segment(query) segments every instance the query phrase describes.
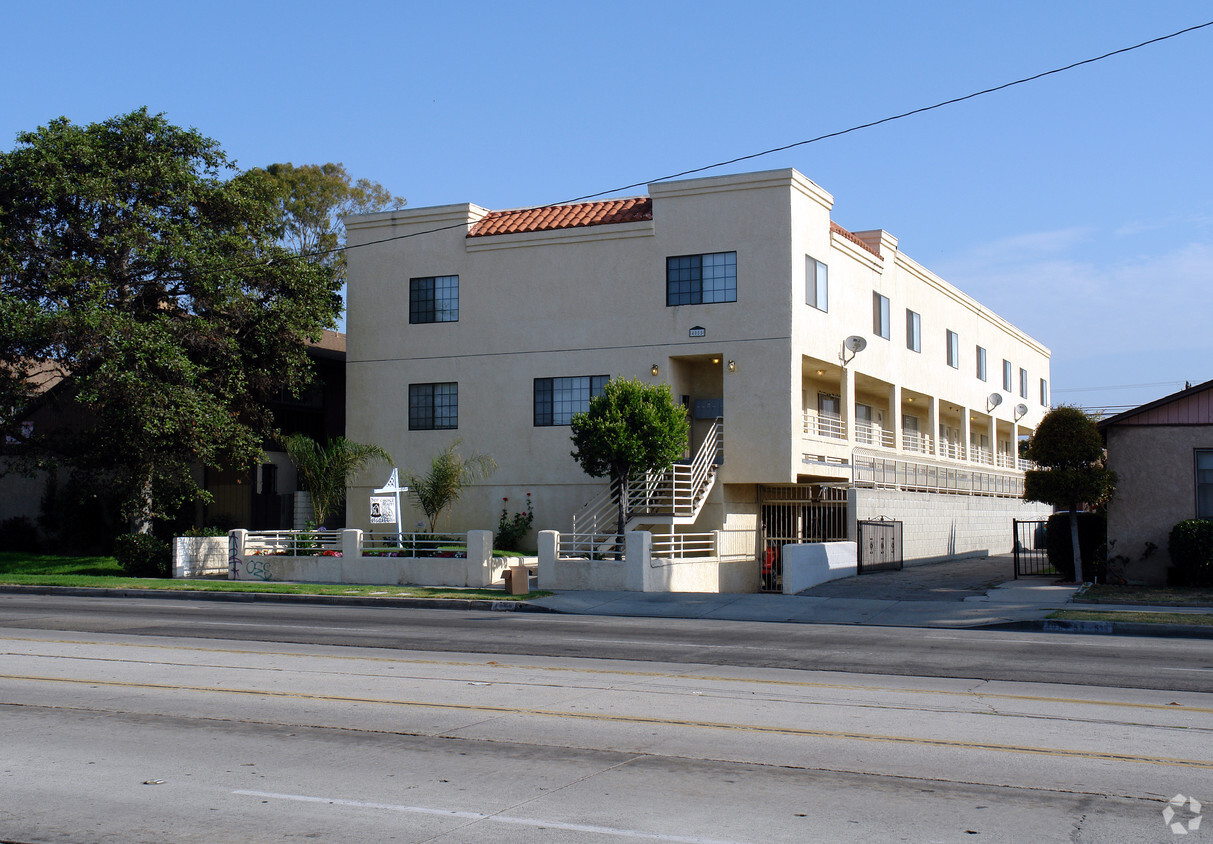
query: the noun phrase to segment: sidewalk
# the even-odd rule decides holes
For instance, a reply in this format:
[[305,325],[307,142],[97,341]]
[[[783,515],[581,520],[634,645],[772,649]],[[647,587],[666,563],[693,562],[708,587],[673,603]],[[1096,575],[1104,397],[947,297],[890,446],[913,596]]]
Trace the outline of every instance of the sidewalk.
[[[1125,632],[1170,635],[1201,635],[1201,629],[1194,626],[1132,624],[1131,631],[1119,622],[1046,622],[1047,616],[1062,608],[1104,611],[1211,612],[1207,609],[1069,604],[1078,586],[1056,584],[1052,578],[1036,576],[1015,580],[1012,557],[1005,555],[909,567],[900,571],[876,573],[827,582],[797,595],[763,594],[648,593],[615,591],[565,592],[527,602],[532,605],[561,613],[625,616],[942,628],[968,628],[1010,625],[1021,628],[1094,633]],[[1213,628],[1203,628],[1212,637]]]

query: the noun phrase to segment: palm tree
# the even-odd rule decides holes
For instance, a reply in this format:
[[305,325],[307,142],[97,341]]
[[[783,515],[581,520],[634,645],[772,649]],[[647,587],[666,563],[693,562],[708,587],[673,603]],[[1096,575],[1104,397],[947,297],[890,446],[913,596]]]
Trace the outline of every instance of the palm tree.
[[303,487],[310,493],[317,525],[323,527],[327,518],[337,512],[345,501],[347,488],[353,476],[375,458],[391,465],[393,461],[391,455],[379,446],[354,442],[341,437],[332,438],[323,447],[309,436],[299,433],[284,439],[283,446],[296,469]]
[[465,458],[457,452],[460,441],[455,441],[434,458],[428,472],[423,475],[409,475],[406,480],[411,496],[424,513],[429,523],[429,532],[434,533],[439,515],[458,500],[466,486],[486,477],[496,470],[497,464],[489,455],[477,453]]

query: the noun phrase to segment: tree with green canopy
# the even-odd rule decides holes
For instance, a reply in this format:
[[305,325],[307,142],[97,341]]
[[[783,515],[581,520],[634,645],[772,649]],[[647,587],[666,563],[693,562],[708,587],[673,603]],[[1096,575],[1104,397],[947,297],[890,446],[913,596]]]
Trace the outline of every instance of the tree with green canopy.
[[[8,466],[25,471],[52,466],[66,466],[94,488],[112,491],[135,530],[144,531],[183,501],[208,497],[198,484],[195,467],[245,468],[256,461],[273,426],[266,399],[305,387],[312,375],[306,347],[338,318],[340,278],[330,265],[298,259],[281,241],[280,189],[266,173],[240,173],[215,141],[142,109],[83,127],[61,117],[18,137],[16,148],[0,154],[0,433],[13,445]],[[28,423],[46,419],[58,408],[62,424]]]
[[378,183],[367,179],[353,180],[342,163],[297,165],[288,162],[271,164],[262,171],[277,188],[282,242],[300,254],[310,255],[330,269],[343,284],[346,276],[345,243],[342,215],[367,213],[404,207],[406,199],[395,195]]
[[329,517],[339,511],[346,499],[347,489],[353,476],[373,460],[379,460],[391,466],[394,460],[387,451],[376,445],[359,443],[336,436],[322,445],[306,434],[298,433],[284,439],[283,447],[295,467],[304,488],[310,493],[316,524],[322,527],[326,525]]
[[468,486],[491,475],[497,468],[497,464],[489,455],[478,453],[465,457],[459,453],[460,440],[449,445],[432,460],[429,469],[423,474],[409,474],[404,483],[409,489],[409,495],[425,515],[430,533],[434,533],[441,513],[456,503]]
[[1024,499],[1066,508],[1069,512],[1069,522],[1076,581],[1083,582],[1083,577],[1078,530],[1077,510],[1081,504],[1099,505],[1107,502],[1114,491],[1117,475],[1106,468],[1106,459],[1101,438],[1096,424],[1081,408],[1063,405],[1053,409],[1044,416],[1029,441],[1027,456],[1039,467],[1025,472]]
[[626,509],[628,483],[647,472],[665,470],[686,451],[690,428],[685,409],[675,401],[668,384],[650,385],[638,379],[615,378],[607,382],[599,395],[591,399],[587,411],[575,414],[571,419],[572,456],[591,477],[609,477],[613,489],[618,489],[617,533],[621,542],[628,515]]

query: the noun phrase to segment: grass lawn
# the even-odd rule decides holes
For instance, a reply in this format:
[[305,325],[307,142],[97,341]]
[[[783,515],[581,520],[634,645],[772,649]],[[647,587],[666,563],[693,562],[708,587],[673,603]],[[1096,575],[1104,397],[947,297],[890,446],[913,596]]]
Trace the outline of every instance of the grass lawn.
[[1206,587],[1122,586],[1100,584],[1091,587],[1074,599],[1074,603],[1107,604],[1136,604],[1186,606],[1206,606],[1213,607],[1213,588]]
[[1154,612],[1119,611],[1077,610],[1060,610],[1050,615],[1049,619],[1087,621],[1113,621],[1137,623],[1177,624],[1207,626],[1213,625],[1213,613],[1176,613]]
[[273,583],[222,580],[210,578],[188,579],[164,579],[134,578],[125,575],[113,557],[79,557],[27,554],[16,552],[0,552],[0,584],[156,590],[167,591],[197,591],[388,597],[412,597],[452,599],[523,600],[553,594],[546,591],[535,591],[522,595],[511,595],[500,589],[485,589],[379,585]]

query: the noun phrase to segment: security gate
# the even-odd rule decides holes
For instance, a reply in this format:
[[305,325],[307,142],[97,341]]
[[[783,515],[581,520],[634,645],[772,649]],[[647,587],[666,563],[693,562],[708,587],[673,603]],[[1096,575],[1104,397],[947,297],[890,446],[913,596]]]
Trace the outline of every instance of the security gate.
[[1049,564],[1047,552],[1047,521],[1027,521],[1013,520],[1013,549],[1015,578],[1031,575],[1060,574]]
[[764,486],[761,490],[762,543],[760,561],[760,592],[782,592],[782,550],[784,545],[811,542],[841,541],[847,539],[847,488],[821,485],[800,485],[784,487]]
[[861,575],[878,571],[901,570],[903,566],[903,552],[902,541],[903,523],[899,521],[889,520],[881,516],[878,520],[858,521],[857,573]]

